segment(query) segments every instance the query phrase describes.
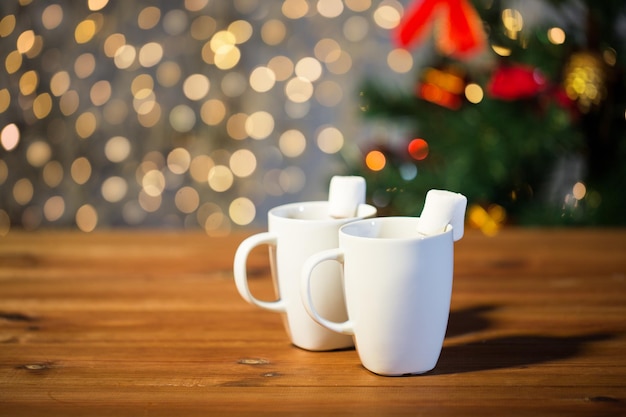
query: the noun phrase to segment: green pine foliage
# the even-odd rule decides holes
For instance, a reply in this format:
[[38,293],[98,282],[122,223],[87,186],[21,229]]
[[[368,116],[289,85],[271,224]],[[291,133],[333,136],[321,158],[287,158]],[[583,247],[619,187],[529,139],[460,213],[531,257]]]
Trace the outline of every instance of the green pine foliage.
[[[619,1],[589,2],[589,20],[596,23],[587,27],[592,33],[568,34],[565,44],[555,45],[547,40],[547,27],[536,27],[522,39],[513,40],[504,36],[500,19],[502,4],[497,1],[487,10],[476,1],[477,10],[486,21],[490,43],[510,48],[511,56],[498,58],[495,65],[483,66],[441,58],[439,62],[427,63],[418,72],[429,66],[441,68],[451,64],[462,68],[468,81],[479,84],[485,92],[484,99],[475,105],[465,100],[459,109],[450,109],[421,99],[412,86],[404,90],[394,89],[380,81],[366,80],[361,89],[363,114],[366,119],[388,125],[399,124],[411,126],[413,136],[406,138],[407,145],[415,136],[425,139],[429,145],[429,155],[423,160],[418,161],[411,158],[406,148],[378,147],[388,157],[384,170],[375,172],[366,168],[364,164],[353,167],[353,173],[364,176],[368,183],[369,197],[379,203],[382,214],[405,215],[419,215],[426,192],[433,188],[459,191],[468,197],[469,203],[483,206],[498,205],[506,210],[508,221],[517,224],[589,225],[610,224],[626,224],[622,211],[626,203],[626,194],[620,189],[626,181],[626,124],[624,120],[626,89],[622,72],[624,41],[616,35],[615,20],[624,15],[625,6]],[[575,106],[565,106],[555,99],[555,93],[562,84],[565,65],[572,54],[583,51],[600,56],[608,48],[614,51],[617,61],[605,78],[608,94],[601,104],[586,112],[577,112]],[[516,100],[505,100],[492,97],[487,93],[487,85],[497,65],[511,63],[528,65],[541,71],[549,81],[550,88],[534,97]],[[586,185],[585,199],[573,200],[564,193],[556,198],[549,192],[559,162],[572,156],[580,158],[586,167],[579,180]],[[409,165],[417,167],[417,176],[405,174]],[[554,2],[557,7],[567,7],[565,2]],[[581,38],[587,42],[583,45],[577,43]],[[420,80],[419,72],[416,76],[416,86]]]

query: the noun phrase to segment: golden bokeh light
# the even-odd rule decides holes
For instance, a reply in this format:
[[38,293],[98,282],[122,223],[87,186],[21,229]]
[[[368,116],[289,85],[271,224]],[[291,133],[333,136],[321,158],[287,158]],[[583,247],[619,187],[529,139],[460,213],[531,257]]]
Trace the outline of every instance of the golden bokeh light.
[[186,148],[179,147],[172,150],[167,156],[166,160],[168,169],[175,174],[183,174],[188,171],[191,163],[191,156]]
[[344,0],[345,5],[351,10],[357,12],[363,12],[367,10],[371,7],[371,0]]
[[63,20],[64,14],[63,10],[61,6],[57,4],[51,4],[45,8],[42,14],[42,23],[46,29],[51,30],[57,28],[61,24]]
[[158,7],[152,6],[148,6],[141,10],[139,14],[137,19],[138,27],[141,29],[146,30],[154,28],[159,22],[161,18],[161,11]]
[[294,77],[289,80],[285,86],[285,94],[290,101],[297,103],[302,103],[310,100],[313,94],[314,90],[312,83],[308,79],[301,77]]
[[193,188],[189,186],[184,186],[177,191],[175,195],[175,204],[178,210],[182,212],[187,214],[192,213],[198,208],[200,200],[198,192]]
[[318,0],[317,5],[316,3],[317,10],[321,16],[328,18],[335,18],[341,15],[344,9],[344,5],[342,0]]
[[203,99],[208,93],[210,88],[210,83],[209,78],[202,74],[193,74],[187,77],[183,83],[183,92],[186,97],[191,100],[196,101]]
[[103,47],[106,56],[110,58],[114,58],[116,53],[120,48],[126,44],[126,38],[124,34],[119,33],[115,33],[108,36],[105,41]]
[[512,39],[518,39],[519,33],[523,28],[524,24],[522,14],[518,10],[514,9],[506,9],[502,11],[502,16],[501,16],[504,27],[506,29],[505,32],[508,37]]
[[232,172],[228,166],[222,165],[216,165],[209,170],[208,179],[208,183],[211,188],[212,189],[217,192],[222,192],[226,191],[232,187],[234,181],[234,177]]
[[49,222],[54,222],[60,219],[65,213],[65,201],[63,197],[58,195],[50,197],[44,204],[43,211],[44,216]]
[[12,34],[15,28],[16,24],[16,20],[15,15],[11,14],[7,14],[9,15],[3,16],[0,20],[0,37],[5,38]]
[[35,44],[35,34],[33,30],[26,30],[20,34],[18,38],[16,43],[16,47],[17,51],[21,54],[26,54]]
[[216,67],[222,70],[226,70],[230,69],[234,67],[238,64],[241,57],[241,51],[237,46],[233,45],[222,45],[215,53],[214,62]]
[[309,11],[309,6],[306,0],[285,0],[282,5],[282,9],[281,10],[284,16],[290,19],[299,19],[305,16]]
[[248,136],[256,140],[266,139],[270,135],[271,135],[274,129],[275,123],[273,116],[269,112],[263,111],[258,111],[248,116],[245,121],[245,130]]
[[252,37],[253,33],[253,27],[248,21],[244,20],[237,20],[229,24],[228,28],[228,32],[232,33],[235,39],[235,43],[240,44],[248,41]]
[[130,142],[126,137],[120,136],[116,136],[111,138],[106,142],[104,150],[105,155],[108,160],[112,162],[117,163],[124,161],[125,159],[129,157],[131,150],[131,146]]
[[21,68],[23,60],[22,55],[16,50],[10,52],[7,56],[5,60],[5,67],[8,74],[13,74],[17,72]]
[[93,84],[90,90],[90,98],[92,103],[96,106],[101,106],[107,103],[111,96],[112,90],[110,82],[106,80],[100,80]]
[[208,178],[209,172],[215,165],[211,157],[203,154],[194,157],[191,161],[189,169],[190,174],[194,181],[198,183],[206,183]]
[[50,83],[50,89],[53,95],[57,96],[61,96],[68,91],[71,82],[69,73],[66,71],[59,71],[52,76]]
[[317,81],[322,75],[323,70],[322,66],[318,60],[312,57],[304,57],[297,62],[294,69],[296,76],[303,78],[311,82]]
[[6,162],[2,160],[0,160],[0,185],[4,184],[7,179],[9,171]]
[[229,207],[229,215],[232,220],[235,224],[241,225],[245,225],[249,224],[254,220],[256,213],[256,209],[254,203],[249,199],[245,197],[239,197],[232,201]]
[[330,126],[322,127],[317,135],[317,144],[320,150],[328,154],[333,154],[338,152],[342,149],[344,142],[344,138],[342,133],[336,127]]
[[288,157],[294,158],[302,155],[306,148],[306,139],[304,135],[301,131],[295,129],[291,129],[282,133],[279,138],[279,147],[282,154]]
[[146,172],[141,181],[141,183],[143,190],[148,196],[155,197],[160,196],[164,190],[166,185],[165,177],[163,173],[156,169],[152,169]]
[[[142,4],[87,0],[80,9],[63,2],[36,3],[22,0],[19,13],[13,11],[0,18],[0,37],[6,48],[0,52],[4,63],[0,70],[11,82],[0,87],[0,150],[0,182],[10,198],[0,212],[0,233],[7,233],[15,222],[28,231],[53,223],[77,228],[84,232],[121,223],[129,225],[171,225],[202,228],[211,236],[228,234],[234,226],[246,226],[266,218],[256,214],[260,207],[302,197],[310,171],[319,169],[318,164],[309,164],[310,155],[320,151],[329,159],[344,149],[344,127],[357,125],[341,108],[352,103],[352,70],[371,56],[372,34],[395,26],[402,7],[397,0],[388,0],[375,5],[369,0],[285,0],[271,7],[259,1],[215,2],[208,0],[185,0],[176,5],[161,1]],[[414,62],[406,50],[393,50],[382,63],[400,75],[411,71]]]
[[210,38],[213,34],[217,26],[217,23],[214,18],[210,16],[203,15],[195,18],[191,24],[190,33],[191,37],[196,40],[205,40]]
[[256,169],[257,165],[257,159],[254,153],[247,149],[240,149],[232,153],[230,158],[229,165],[231,170],[234,175],[241,178],[245,178],[251,176]]
[[374,21],[380,28],[387,29],[393,29],[399,24],[401,16],[403,11],[401,5],[398,3],[387,3],[383,2],[374,12]]
[[0,89],[0,113],[1,113],[5,112],[11,103],[11,98],[9,90],[5,88],[1,88],[3,89]]
[[128,185],[125,179],[119,176],[111,176],[104,180],[101,186],[101,193],[103,197],[107,202],[111,203],[115,203],[121,201],[126,195],[128,191]]
[[78,94],[75,90],[69,90],[62,95],[59,101],[59,107],[63,115],[68,116],[72,115],[74,113],[78,110],[80,102]]
[[74,63],[74,71],[77,76],[82,79],[88,78],[90,76],[94,73],[96,67],[96,63],[95,56],[90,53],[84,53],[77,58]]
[[141,47],[139,50],[138,61],[141,66],[147,68],[153,67],[159,63],[163,57],[164,52],[162,45],[156,42],[149,42]]
[[75,39],[78,44],[83,44],[89,42],[94,36],[96,32],[96,22],[91,19],[87,19],[80,22],[76,27],[74,35]]
[[284,41],[287,33],[287,30],[284,23],[281,20],[271,19],[264,23],[261,29],[261,37],[264,43],[271,45],[277,45]]
[[581,200],[585,197],[587,193],[587,189],[584,183],[580,182],[576,182],[573,187],[572,192],[573,197],[577,200]]
[[89,161],[86,157],[79,157],[73,161],[71,165],[71,169],[70,173],[72,178],[76,183],[81,185],[86,183],[89,179],[91,177],[92,169],[91,163]]
[[381,171],[385,167],[386,163],[386,159],[385,155],[381,152],[377,150],[372,150],[366,154],[365,161],[367,168],[373,171]]
[[116,66],[120,69],[127,69],[131,67],[134,63],[137,55],[135,47],[125,44],[118,48],[115,52],[114,57],[114,62]]
[[470,103],[476,104],[480,103],[483,99],[484,95],[485,94],[481,86],[475,83],[470,83],[465,86],[465,96]]
[[407,73],[413,69],[413,58],[410,52],[401,48],[391,50],[387,57],[387,62],[390,68],[394,71],[398,73]]
[[11,123],[1,128],[3,129],[0,132],[0,143],[6,151],[10,151],[14,149],[19,144],[21,135],[18,127],[15,123]]
[[247,114],[241,113],[236,113],[228,118],[226,127],[229,137],[236,140],[242,140],[247,138],[248,134],[246,128],[246,122],[248,118]]
[[29,179],[25,178],[21,178],[14,183],[13,190],[13,197],[15,201],[19,204],[23,206],[27,204],[32,200],[34,193],[34,187],[32,183]]
[[36,90],[39,84],[39,77],[37,72],[33,70],[24,72],[19,80],[19,87],[21,95],[27,96],[33,94]]
[[261,66],[256,68],[251,72],[250,77],[250,84],[251,88],[258,92],[266,92],[272,89],[276,82],[276,76],[273,70],[265,66]]
[[271,70],[274,74],[276,81],[284,81],[288,79],[292,76],[294,70],[294,66],[293,61],[289,58],[282,55],[278,55],[273,57],[268,61],[267,68]]
[[94,112],[87,111],[87,112],[81,114],[77,117],[75,125],[75,130],[77,134],[81,139],[85,139],[89,137],[96,131],[97,125],[97,118]]
[[560,45],[564,43],[565,42],[566,36],[565,31],[561,28],[557,27],[553,27],[548,30],[547,35],[548,33],[548,40],[552,43],[556,45]]
[[54,188],[60,185],[63,179],[64,175],[64,169],[62,164],[58,161],[51,161],[46,163],[42,171],[44,183],[49,187]]
[[90,204],[84,204],[77,210],[75,218],[76,224],[79,229],[80,230],[88,233],[94,231],[98,223],[98,215],[96,209]]
[[176,62],[170,61],[160,63],[157,69],[156,77],[159,84],[164,87],[172,87],[177,84],[181,77],[182,71],[179,65]]
[[226,107],[223,101],[216,99],[211,99],[204,102],[201,108],[200,113],[201,118],[204,123],[210,126],[214,126],[217,125],[223,121],[227,111]]
[[38,119],[42,119],[46,118],[52,109],[52,99],[49,93],[43,93],[38,95],[33,102],[33,108],[32,106],[34,116]]
[[160,193],[156,195],[150,195],[146,193],[145,189],[143,189],[139,192],[138,201],[139,205],[141,209],[148,213],[155,212],[159,210],[162,204],[162,198]]
[[104,8],[108,4],[108,0],[88,0],[88,6],[89,10],[94,11],[98,11]]
[[42,140],[36,140],[29,145],[27,149],[26,158],[29,164],[35,167],[41,167],[45,165],[51,157],[52,151],[50,145]]

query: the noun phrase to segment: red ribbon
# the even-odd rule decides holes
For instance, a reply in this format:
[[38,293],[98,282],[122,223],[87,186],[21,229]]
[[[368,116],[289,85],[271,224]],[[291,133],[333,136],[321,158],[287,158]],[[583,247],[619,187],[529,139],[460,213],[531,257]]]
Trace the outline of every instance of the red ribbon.
[[396,32],[396,42],[402,47],[407,47],[422,40],[431,24],[435,23],[437,45],[441,52],[452,57],[467,58],[478,53],[484,48],[486,36],[484,32],[482,21],[473,7],[467,0],[417,0],[407,11]]

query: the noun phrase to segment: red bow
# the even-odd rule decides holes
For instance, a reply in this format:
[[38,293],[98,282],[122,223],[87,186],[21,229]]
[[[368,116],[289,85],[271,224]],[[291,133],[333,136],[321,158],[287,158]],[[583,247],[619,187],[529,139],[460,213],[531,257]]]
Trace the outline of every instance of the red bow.
[[402,47],[407,47],[424,36],[426,30],[431,22],[436,22],[437,38],[437,44],[442,53],[459,58],[466,58],[479,52],[483,49],[486,37],[481,20],[476,11],[467,0],[422,0],[414,3],[412,7],[408,10],[396,31],[396,42]]

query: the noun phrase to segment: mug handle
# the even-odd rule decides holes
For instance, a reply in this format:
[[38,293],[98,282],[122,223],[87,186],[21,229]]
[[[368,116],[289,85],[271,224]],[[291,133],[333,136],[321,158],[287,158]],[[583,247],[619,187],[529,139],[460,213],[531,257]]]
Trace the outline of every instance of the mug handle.
[[277,241],[277,237],[274,233],[268,232],[264,232],[249,237],[242,241],[237,250],[234,259],[233,271],[235,283],[238,291],[242,298],[251,304],[270,311],[282,313],[286,311],[285,303],[280,298],[274,301],[263,301],[258,299],[253,296],[248,286],[247,265],[248,256],[254,248],[263,244],[272,245],[276,245]]
[[327,261],[335,261],[341,264],[343,269],[344,253],[340,248],[336,248],[323,251],[313,255],[306,260],[302,268],[300,289],[302,302],[309,315],[319,324],[335,332],[348,335],[354,335],[353,322],[349,319],[341,323],[332,321],[325,318],[320,315],[313,304],[313,298],[311,292],[311,276],[316,266],[322,262]]

